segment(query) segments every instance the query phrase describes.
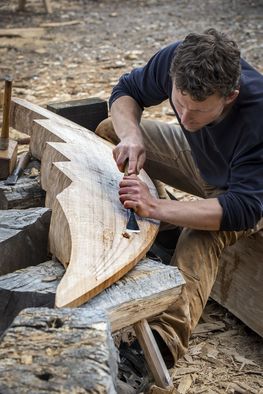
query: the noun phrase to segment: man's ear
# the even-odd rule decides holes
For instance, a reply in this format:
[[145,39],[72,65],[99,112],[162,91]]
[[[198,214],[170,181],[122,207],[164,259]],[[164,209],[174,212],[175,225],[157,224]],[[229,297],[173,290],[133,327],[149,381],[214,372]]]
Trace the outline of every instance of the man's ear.
[[230,104],[231,103],[236,99],[239,94],[239,89],[237,89],[233,91],[226,97],[226,104]]

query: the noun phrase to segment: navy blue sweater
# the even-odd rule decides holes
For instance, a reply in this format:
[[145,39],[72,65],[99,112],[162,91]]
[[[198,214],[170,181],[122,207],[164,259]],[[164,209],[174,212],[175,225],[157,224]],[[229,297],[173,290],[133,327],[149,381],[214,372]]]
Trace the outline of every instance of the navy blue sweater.
[[[261,219],[263,211],[263,76],[242,59],[241,61],[242,69],[240,91],[239,95],[227,116],[219,124],[206,126],[195,132],[189,132],[182,127],[184,133],[191,147],[193,156],[202,176],[209,184],[224,190],[217,198],[223,209],[223,216],[220,229],[228,231],[252,228]],[[153,56],[144,67],[134,69],[131,73],[123,75],[113,90],[110,100],[110,106],[119,97],[128,95],[134,98],[141,108],[160,104],[164,100],[169,99],[177,117],[180,122],[171,100],[172,82],[169,72],[173,55],[179,41],[163,49]]]

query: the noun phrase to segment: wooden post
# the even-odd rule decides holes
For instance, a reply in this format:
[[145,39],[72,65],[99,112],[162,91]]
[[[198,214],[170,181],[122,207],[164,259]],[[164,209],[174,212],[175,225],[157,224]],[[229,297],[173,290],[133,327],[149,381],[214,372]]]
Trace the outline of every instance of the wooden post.
[[52,13],[51,3],[50,0],[43,0],[44,4],[44,6],[46,10],[47,13]]
[[148,365],[154,377],[156,383],[159,387],[167,389],[171,389],[173,386],[172,381],[157,344],[149,325],[146,319],[143,319],[134,325],[134,329],[138,340],[144,352],[145,357]]
[[3,111],[3,120],[1,137],[0,146],[0,150],[4,150],[8,148],[9,132],[9,128],[10,108],[11,100],[12,84],[12,80],[10,77],[6,77],[5,82],[4,100]]
[[[52,9],[50,0],[43,0],[43,4],[47,13],[52,13]],[[21,11],[25,11],[26,0],[19,0],[18,3],[18,9],[16,10]]]
[[6,77],[5,82],[4,98],[3,113],[3,121],[0,140],[0,179],[4,179],[8,177],[12,172],[14,168],[16,163],[17,153],[17,141],[9,141],[9,129],[10,111],[11,101],[12,81],[11,77]]
[[18,5],[18,9],[16,10],[20,11],[24,11],[25,10],[26,0],[19,0]]

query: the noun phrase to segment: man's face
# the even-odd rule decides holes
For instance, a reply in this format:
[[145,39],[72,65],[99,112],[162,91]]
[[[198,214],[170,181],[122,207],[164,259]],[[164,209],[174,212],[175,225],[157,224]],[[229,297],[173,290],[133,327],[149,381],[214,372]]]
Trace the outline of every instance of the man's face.
[[194,132],[207,125],[220,119],[224,112],[230,104],[234,101],[237,96],[239,92],[235,91],[227,97],[221,97],[217,94],[213,94],[203,101],[197,101],[192,99],[189,94],[184,94],[173,85],[172,97],[172,101],[177,113],[180,118],[181,122],[185,129],[191,132]]

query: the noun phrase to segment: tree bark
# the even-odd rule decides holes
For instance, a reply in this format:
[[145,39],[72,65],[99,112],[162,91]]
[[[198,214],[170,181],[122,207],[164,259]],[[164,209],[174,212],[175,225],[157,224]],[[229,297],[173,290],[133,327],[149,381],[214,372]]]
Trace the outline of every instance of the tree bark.
[[50,393],[105,393],[112,394],[117,393],[115,389],[117,372],[117,358],[107,319],[104,313],[97,311],[92,313],[82,309],[66,309],[30,308],[22,312],[15,320],[12,325],[5,333],[0,344],[0,393],[24,394],[31,393],[37,394]]

